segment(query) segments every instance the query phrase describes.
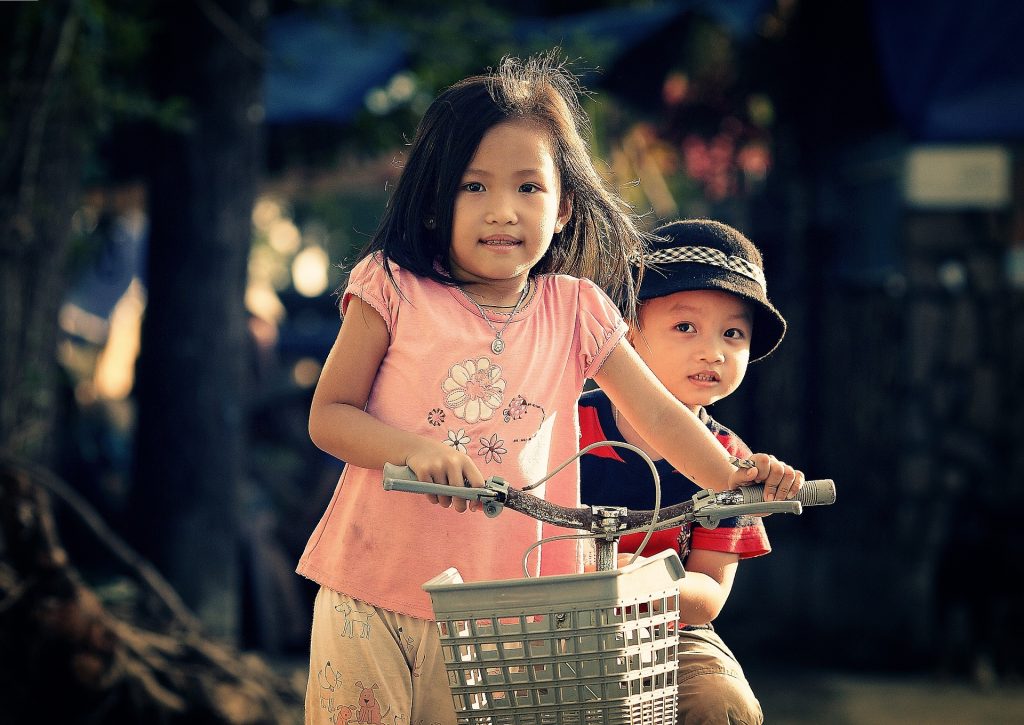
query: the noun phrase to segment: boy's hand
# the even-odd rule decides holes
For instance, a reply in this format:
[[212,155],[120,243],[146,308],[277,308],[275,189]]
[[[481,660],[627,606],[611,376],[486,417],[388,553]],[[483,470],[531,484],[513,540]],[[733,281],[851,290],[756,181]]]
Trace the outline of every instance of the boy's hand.
[[769,454],[758,453],[750,456],[748,460],[753,462],[754,466],[749,468],[737,468],[730,477],[729,484],[731,488],[764,482],[764,501],[770,501],[794,498],[804,483],[804,474],[791,466]]
[[[435,445],[431,444],[415,451],[406,459],[405,464],[411,468],[420,481],[457,486],[484,487],[484,477],[471,459],[457,450],[441,444]],[[462,498],[428,495],[429,501],[447,508],[454,507],[459,513],[468,510],[474,511],[481,508],[480,502],[470,502]]]

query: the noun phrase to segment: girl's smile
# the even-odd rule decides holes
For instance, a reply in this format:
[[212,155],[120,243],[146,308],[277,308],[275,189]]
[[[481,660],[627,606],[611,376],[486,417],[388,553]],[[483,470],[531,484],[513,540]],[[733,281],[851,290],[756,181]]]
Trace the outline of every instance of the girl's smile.
[[539,125],[530,121],[514,120],[495,125],[483,137],[463,176],[455,201],[449,260],[453,277],[467,283],[464,288],[485,304],[513,304],[517,299],[531,270],[547,251],[554,234],[563,227],[569,216],[570,207],[561,200],[559,176],[556,168],[549,134]]

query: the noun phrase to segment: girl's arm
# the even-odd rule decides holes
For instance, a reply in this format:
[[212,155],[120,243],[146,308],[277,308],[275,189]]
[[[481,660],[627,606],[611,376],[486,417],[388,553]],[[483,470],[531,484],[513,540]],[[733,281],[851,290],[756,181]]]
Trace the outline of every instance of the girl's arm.
[[728,454],[698,417],[674,397],[650,370],[627,341],[622,340],[613,350],[595,377],[596,381],[641,437],[651,445],[680,472],[703,488],[727,490],[739,484],[761,479],[757,468],[739,471],[729,462]]
[[[358,297],[351,296],[339,334],[327,358],[313,397],[309,420],[309,433],[314,444],[324,451],[352,465],[371,469],[382,468],[385,462],[409,465],[421,480],[462,486],[466,480],[473,486],[482,486],[485,479],[470,458],[443,444],[383,423],[364,411],[370,391],[388,347],[390,338],[384,321],[377,311]],[[466,500],[456,499],[455,508],[461,511],[466,509]],[[451,499],[445,496],[439,503],[450,507]]]
[[710,623],[718,616],[725,604],[731,591],[740,556],[734,553],[696,549],[690,552],[686,561],[686,575],[679,585],[680,597],[680,620],[688,624],[700,625]]

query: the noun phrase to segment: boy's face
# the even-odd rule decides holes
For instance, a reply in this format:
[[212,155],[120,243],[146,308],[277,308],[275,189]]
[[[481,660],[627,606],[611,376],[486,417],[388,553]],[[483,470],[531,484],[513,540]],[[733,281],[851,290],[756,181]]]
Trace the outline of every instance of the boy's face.
[[680,292],[644,301],[639,312],[639,331],[631,329],[630,340],[642,358],[675,397],[693,410],[700,405],[707,406],[731,394],[742,382],[749,361],[752,330],[752,315],[748,305],[739,297],[730,293],[716,290],[697,290]]

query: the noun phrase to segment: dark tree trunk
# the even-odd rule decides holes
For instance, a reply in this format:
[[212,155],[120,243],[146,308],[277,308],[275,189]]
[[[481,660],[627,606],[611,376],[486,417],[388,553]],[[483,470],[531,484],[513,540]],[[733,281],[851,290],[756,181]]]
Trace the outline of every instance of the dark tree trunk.
[[238,491],[245,464],[244,414],[249,360],[244,301],[252,208],[260,162],[259,110],[261,106],[262,63],[260,45],[263,6],[249,0],[160,3],[163,32],[155,44],[156,91],[163,100],[179,98],[185,102],[188,120],[181,128],[156,131],[150,194],[151,226],[147,305],[139,364],[136,484],[131,505],[136,541],[166,574],[213,634],[231,638],[237,634],[239,615]]
[[0,147],[0,450],[45,462],[50,456],[56,393],[55,374],[57,311],[64,288],[65,265],[72,214],[78,200],[87,129],[92,122],[72,75],[71,61],[78,35],[79,19],[70,2],[55,2],[42,9],[20,4],[18,11],[0,13],[0,46],[4,47],[6,86],[0,93],[0,125],[4,139]]

